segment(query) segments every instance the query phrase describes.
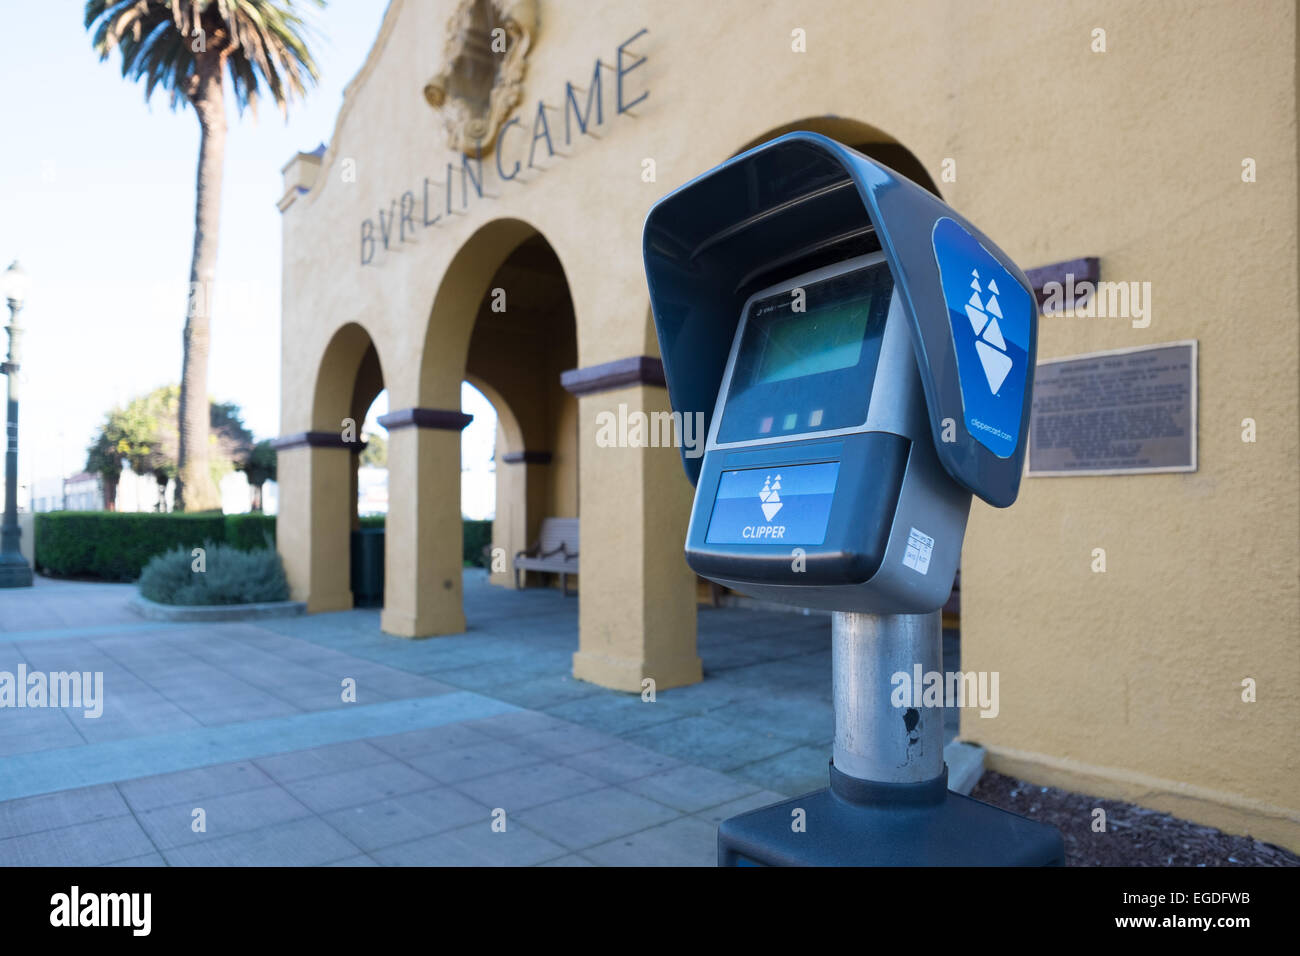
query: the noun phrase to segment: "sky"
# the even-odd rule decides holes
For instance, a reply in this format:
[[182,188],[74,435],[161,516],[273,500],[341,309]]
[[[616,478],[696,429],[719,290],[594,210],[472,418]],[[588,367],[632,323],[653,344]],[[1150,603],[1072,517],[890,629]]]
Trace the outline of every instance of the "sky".
[[[7,28],[0,32],[0,249],[0,270],[17,258],[32,279],[21,321],[23,332],[19,485],[82,470],[86,447],[109,408],[160,385],[179,382],[193,226],[199,123],[189,106],[172,111],[168,96],[159,90],[147,104],[141,84],[123,79],[116,56],[100,63],[84,27],[80,0],[0,0]],[[279,435],[280,351],[280,168],[297,152],[330,140],[344,88],[360,69],[379,28],[386,0],[334,0],[323,10],[303,6],[312,26],[320,84],[291,108],[287,123],[271,105],[240,118],[230,97],[209,378],[212,399],[240,404],[246,423],[259,439]],[[466,385],[463,405],[476,419],[464,434],[464,467],[484,472],[496,432],[492,406]],[[386,394],[377,403],[370,418],[386,409]]]

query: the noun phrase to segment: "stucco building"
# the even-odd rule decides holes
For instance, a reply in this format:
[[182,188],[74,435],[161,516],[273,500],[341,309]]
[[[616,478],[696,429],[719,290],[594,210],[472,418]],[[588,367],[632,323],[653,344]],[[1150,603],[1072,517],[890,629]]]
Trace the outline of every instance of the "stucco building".
[[[649,676],[661,691],[702,679],[695,643],[698,583],[681,556],[692,491],[674,447],[608,447],[596,441],[598,416],[668,409],[641,261],[641,223],[655,199],[737,152],[791,129],[813,129],[853,146],[940,194],[1042,281],[1076,273],[1147,289],[1143,321],[1054,312],[1041,317],[1039,360],[1195,340],[1194,471],[1025,478],[1019,502],[1005,512],[975,502],[962,559],[962,667],[1001,673],[1001,708],[995,720],[963,711],[962,735],[988,748],[990,766],[1031,780],[1134,801],[1300,849],[1300,448],[1297,288],[1297,34],[1295,5],[995,2],[635,3],[541,0],[392,0],[369,58],[349,88],[327,149],[294,157],[284,169],[280,548],[295,595],[316,612],[352,607],[347,551],[355,506],[356,453],[347,433],[383,387],[389,391],[389,500],[383,630],[410,638],[462,632],[459,383],[468,379],[493,402],[499,417],[495,546],[508,556],[532,543],[545,517],[580,518],[580,627],[574,676],[635,692]],[[513,587],[508,558],[492,580]]]

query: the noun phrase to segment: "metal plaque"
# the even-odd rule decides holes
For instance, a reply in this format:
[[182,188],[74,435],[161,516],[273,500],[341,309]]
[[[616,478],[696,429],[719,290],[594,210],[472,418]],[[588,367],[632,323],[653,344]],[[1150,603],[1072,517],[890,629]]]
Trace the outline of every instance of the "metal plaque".
[[1027,473],[1031,476],[1100,475],[1195,471],[1197,467],[1197,343],[1193,340],[1044,361],[1037,364],[1033,396]]

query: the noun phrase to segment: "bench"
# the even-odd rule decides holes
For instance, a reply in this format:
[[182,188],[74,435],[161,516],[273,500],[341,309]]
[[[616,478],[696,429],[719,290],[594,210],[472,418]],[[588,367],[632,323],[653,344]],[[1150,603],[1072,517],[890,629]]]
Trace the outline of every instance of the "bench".
[[539,539],[532,547],[515,555],[513,563],[516,587],[522,588],[521,571],[541,571],[559,574],[564,595],[569,596],[568,575],[578,573],[579,518],[547,518],[542,521]]

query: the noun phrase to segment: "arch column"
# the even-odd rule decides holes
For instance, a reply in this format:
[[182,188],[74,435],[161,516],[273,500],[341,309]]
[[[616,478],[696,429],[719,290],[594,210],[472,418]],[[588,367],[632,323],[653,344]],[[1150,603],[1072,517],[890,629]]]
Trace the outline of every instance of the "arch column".
[[473,418],[457,410],[416,408],[394,411],[377,419],[388,431],[389,509],[385,527],[385,595],[380,627],[389,634],[414,638],[463,633],[466,629],[463,608],[463,532],[460,489],[460,432]]
[[670,411],[661,362],[655,358],[637,356],[564,373],[564,387],[578,398],[580,434],[580,636],[573,668],[574,677],[619,690],[641,692],[644,678],[653,678],[657,691],[702,680],[702,666],[697,652],[695,577],[683,558],[693,491],[682,470],[679,449],[672,447],[599,447],[596,440],[604,413],[629,416]]
[[493,523],[492,547],[502,549],[505,557],[504,567],[499,571],[493,569],[490,579],[493,584],[515,589],[513,559],[516,553],[531,546],[536,539],[547,508],[545,497],[547,473],[553,456],[548,450],[506,451],[499,456],[496,472],[496,516]]
[[[495,479],[495,506],[490,547],[495,555],[504,556],[504,561],[489,561],[489,582],[495,586],[515,589],[513,558],[518,551],[526,549],[534,539],[544,510],[542,477],[551,457],[550,453],[527,449],[523,428],[502,391],[480,376],[468,372],[464,379],[491,403],[497,415],[497,428],[494,444],[496,458]],[[506,376],[495,376],[498,381]]]
[[276,524],[277,546],[283,560],[292,600],[306,602],[308,613],[352,609],[353,598],[350,586],[350,531],[354,500],[350,501],[348,473],[353,468],[352,451],[338,432],[308,431],[285,436],[273,442],[277,452],[277,481],[279,488],[279,511]]

